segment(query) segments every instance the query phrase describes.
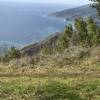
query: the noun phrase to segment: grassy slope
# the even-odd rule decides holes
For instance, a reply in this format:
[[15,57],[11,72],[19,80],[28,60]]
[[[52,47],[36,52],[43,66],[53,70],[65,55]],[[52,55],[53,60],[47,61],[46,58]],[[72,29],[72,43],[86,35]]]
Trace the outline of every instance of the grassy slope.
[[100,100],[100,48],[96,48],[93,52],[91,57],[85,59],[78,64],[69,64],[62,66],[60,66],[50,67],[50,63],[54,63],[48,57],[44,60],[47,62],[48,60],[48,66],[46,62],[46,64],[39,67],[25,66],[22,67],[8,66],[1,64],[0,67],[0,100]]
[[[81,76],[78,78],[47,78],[37,78],[23,77],[17,78],[19,77],[10,78],[6,78],[4,77],[0,78],[0,100],[100,100],[100,82],[99,78],[93,78],[81,77]],[[40,97],[41,95],[41,99]],[[43,98],[45,99],[42,99]]]
[[99,75],[100,69],[100,65],[99,63],[91,62],[92,60],[89,62],[90,61],[85,62],[80,66],[67,66],[62,68],[58,67],[52,68],[30,68],[26,67],[20,68],[7,67],[1,66],[0,69],[0,100],[100,100],[100,78],[99,80],[100,74]]

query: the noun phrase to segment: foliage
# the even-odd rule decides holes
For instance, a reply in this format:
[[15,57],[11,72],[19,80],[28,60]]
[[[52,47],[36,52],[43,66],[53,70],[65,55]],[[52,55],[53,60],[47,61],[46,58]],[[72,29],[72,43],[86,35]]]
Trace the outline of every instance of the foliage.
[[51,50],[53,50],[49,45],[46,45],[42,47],[42,53],[45,54],[52,54],[50,53],[54,51]]
[[89,0],[94,2],[94,7],[96,7],[99,17],[100,15],[100,0]]
[[58,50],[60,51],[64,50],[64,49],[69,47],[69,43],[73,33],[73,29],[71,25],[65,27],[63,35],[59,38],[57,46],[58,46]]
[[2,60],[3,62],[7,62],[13,59],[17,59],[21,57],[22,55],[20,51],[14,47],[10,47],[12,48],[2,57]]
[[56,44],[55,42],[54,45],[46,45],[43,49],[44,53],[48,54],[52,54],[56,49],[56,52],[61,52],[65,50],[65,49],[70,47],[71,46],[76,46],[89,47],[95,46],[100,44],[100,28],[98,27],[93,19],[94,18],[88,17],[90,18],[85,19],[81,17],[78,17],[75,21],[74,26],[70,25],[65,27],[64,30],[64,31],[58,39]]

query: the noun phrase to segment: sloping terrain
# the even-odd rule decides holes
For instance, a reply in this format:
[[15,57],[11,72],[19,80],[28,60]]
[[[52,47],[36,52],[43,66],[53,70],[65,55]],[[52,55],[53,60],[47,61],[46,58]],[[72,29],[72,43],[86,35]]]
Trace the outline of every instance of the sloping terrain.
[[[58,17],[72,21],[74,21],[77,17],[82,16],[86,18],[86,17],[90,17],[94,18],[94,19],[98,25],[100,25],[100,21],[98,17],[97,18],[96,10],[92,7],[90,5],[87,5],[83,6],[67,10],[66,10],[59,12],[53,13],[52,16],[54,16]],[[62,33],[56,33],[48,37],[44,40],[37,43],[26,46],[21,49],[21,51],[27,53],[28,55],[32,55],[36,54],[40,52],[41,48],[42,47],[46,45],[50,45],[56,42],[58,38],[61,34]]]
[[29,55],[34,55],[40,52],[41,48],[46,45],[51,45],[56,42],[59,37],[61,34],[62,33],[57,33],[53,34],[48,37],[44,40],[40,42],[26,46],[22,48],[21,47],[21,51],[27,53]]
[[[71,63],[62,66],[61,65],[61,61],[59,62],[60,64],[59,64],[52,66],[53,62],[56,64],[56,59],[61,59],[62,56],[50,57],[52,56],[42,56],[41,55],[40,60],[37,65],[32,65],[32,63],[28,64],[25,63],[29,63],[29,58],[28,58],[25,60],[23,60],[26,58],[17,59],[15,64],[14,64],[11,66],[4,65],[0,65],[0,100],[100,100],[100,47],[97,47],[96,49],[95,47],[91,53],[91,56],[88,58],[84,58],[82,62],[81,60],[80,63],[76,63],[76,64],[71,62]],[[67,64],[69,61],[69,60],[64,58],[63,60],[63,64],[66,60]],[[67,57],[66,53],[65,55],[64,53],[63,55]],[[21,64],[19,63],[23,63],[24,64]],[[13,61],[12,61],[13,63],[15,62]],[[40,65],[39,63],[40,61]]]

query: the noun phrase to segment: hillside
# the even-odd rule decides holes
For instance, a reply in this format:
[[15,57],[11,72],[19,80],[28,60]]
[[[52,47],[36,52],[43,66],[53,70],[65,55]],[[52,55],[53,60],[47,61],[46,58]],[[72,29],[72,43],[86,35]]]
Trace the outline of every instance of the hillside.
[[95,9],[89,5],[85,5],[80,7],[69,9],[70,10],[66,10],[54,13],[51,15],[58,17],[69,20],[74,21],[77,17],[81,16],[86,17],[90,17],[94,18],[96,22],[100,25],[100,21],[96,13],[96,9]]
[[29,55],[34,55],[40,52],[41,48],[46,45],[51,45],[56,42],[59,37],[61,34],[62,33],[57,33],[59,32],[56,33],[51,35],[44,40],[40,42],[26,46],[22,48],[21,47],[21,51],[27,53]]
[[[97,16],[96,11],[96,10],[89,5],[84,5],[86,6],[83,6],[67,10],[66,10],[59,12],[53,13],[52,16],[61,17],[59,18],[67,19],[71,21],[74,21],[77,17],[81,16],[86,17],[88,16],[89,17],[95,18],[94,19],[98,25],[100,25],[100,21]],[[21,51],[27,53],[29,55],[33,55],[38,53],[41,49],[41,47],[46,46],[44,45],[49,45],[50,47],[50,45],[55,43],[60,35],[62,34],[60,33],[56,33],[52,35],[51,35],[44,40],[37,43],[26,46],[21,49]]]

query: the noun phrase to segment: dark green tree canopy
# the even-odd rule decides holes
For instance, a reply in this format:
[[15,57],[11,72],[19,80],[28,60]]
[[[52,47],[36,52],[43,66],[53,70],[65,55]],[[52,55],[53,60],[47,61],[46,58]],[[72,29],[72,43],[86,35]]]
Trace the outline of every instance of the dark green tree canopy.
[[100,0],[91,0],[89,1],[93,1],[96,8],[99,16],[100,16]]

